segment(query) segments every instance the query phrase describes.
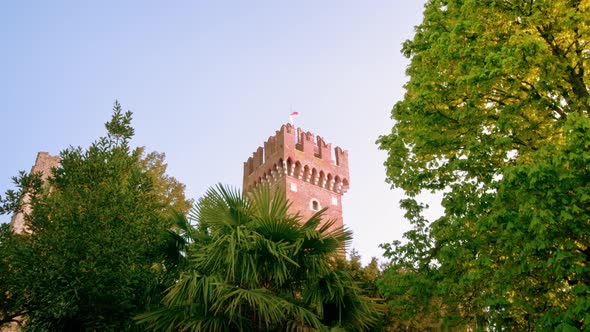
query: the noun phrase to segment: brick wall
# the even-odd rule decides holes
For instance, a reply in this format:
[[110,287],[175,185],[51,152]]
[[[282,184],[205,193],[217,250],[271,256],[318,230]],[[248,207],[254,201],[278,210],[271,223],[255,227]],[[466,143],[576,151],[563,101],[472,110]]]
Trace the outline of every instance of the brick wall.
[[332,149],[331,144],[326,143],[321,137],[288,124],[283,126],[260,147],[253,154],[244,164],[243,191],[247,192],[261,183],[271,183],[279,190],[283,191],[292,203],[290,212],[294,213],[298,212],[305,218],[309,218],[321,208],[328,207],[324,220],[336,219],[336,226],[343,226],[341,198],[348,188],[349,184],[348,153],[339,147]]

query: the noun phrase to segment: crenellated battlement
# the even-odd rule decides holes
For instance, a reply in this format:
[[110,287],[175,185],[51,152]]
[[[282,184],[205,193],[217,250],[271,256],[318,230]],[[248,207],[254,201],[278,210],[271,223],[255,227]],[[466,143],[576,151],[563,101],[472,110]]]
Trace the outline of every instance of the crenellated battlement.
[[289,202],[289,213],[300,216],[303,221],[310,218],[324,208],[324,219],[333,221],[332,230],[343,226],[342,205],[342,195],[349,189],[349,175],[348,152],[339,147],[332,148],[332,144],[328,143],[321,137],[300,128],[296,128],[290,124],[285,124],[264,142],[244,164],[243,192],[247,193],[261,184],[268,184],[274,191],[283,193]]
[[293,125],[289,124],[285,124],[271,136],[264,142],[263,147],[259,147],[244,164],[244,174],[250,174],[267,162],[282,158],[286,159],[290,157],[293,159],[301,159],[294,156],[299,155],[316,158],[323,162],[328,162],[334,165],[348,168],[348,152],[337,147],[332,150],[331,144],[325,142],[323,138],[300,128],[295,129]]
[[290,124],[285,124],[264,142],[263,146],[258,148],[244,164],[244,190],[251,188],[261,182],[268,181],[282,175],[297,178],[336,192],[343,193],[348,187],[348,152],[338,147],[334,148],[321,137],[300,128],[296,128]]

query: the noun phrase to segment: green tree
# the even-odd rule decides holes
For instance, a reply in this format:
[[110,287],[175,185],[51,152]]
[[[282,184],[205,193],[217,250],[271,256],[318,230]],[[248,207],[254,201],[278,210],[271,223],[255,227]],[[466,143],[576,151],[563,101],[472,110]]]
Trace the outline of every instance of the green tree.
[[377,259],[374,256],[366,266],[362,266],[361,257],[357,250],[352,249],[349,255],[349,259],[345,261],[341,261],[343,268],[347,269],[355,281],[359,282],[364,294],[373,298],[379,298],[380,296],[376,284],[377,280],[381,277],[381,273]]
[[12,232],[10,228],[9,224],[0,224],[0,327],[13,323],[19,323],[19,318],[25,312],[21,309],[24,307],[22,302],[23,298],[15,297],[12,293],[13,287],[18,281],[15,274],[10,272],[10,264],[6,258],[10,257],[12,249],[9,245]]
[[18,211],[24,193],[29,194],[31,211],[25,218],[30,234],[3,234],[1,239],[0,268],[4,269],[1,276],[10,282],[3,285],[2,308],[6,302],[26,316],[26,331],[120,331],[139,330],[131,318],[160,300],[160,294],[175,278],[168,275],[177,271],[165,249],[173,242],[174,209],[186,211],[188,202],[184,197],[183,186],[165,174],[162,154],[143,157],[143,149],[130,149],[129,142],[133,134],[131,123],[131,112],[124,112],[116,101],[112,118],[106,125],[108,135],[95,142],[86,150],[72,147],[60,153],[60,164],[44,184],[31,180],[35,175],[22,174],[16,181],[20,190],[7,195],[3,205],[6,210]]
[[375,308],[380,312],[380,316],[378,322],[365,331],[398,331],[396,321],[391,320],[393,317],[385,304],[385,300],[383,294],[378,288],[378,282],[382,277],[382,273],[377,258],[373,257],[367,265],[363,266],[361,260],[360,254],[354,249],[350,252],[348,260],[338,260],[338,267],[343,270],[351,276],[353,281],[357,283],[362,295],[372,300]]
[[165,162],[165,154],[153,151],[149,153],[145,153],[145,146],[135,149],[134,154],[139,156],[141,165],[152,179],[153,191],[163,194],[161,196],[165,205],[173,207],[175,211],[185,214],[193,207],[193,200],[186,198],[184,194],[185,189],[185,185],[181,183],[175,178],[166,174],[167,166]]
[[[18,286],[27,284],[22,277],[18,275],[19,268],[31,263],[29,255],[21,250],[23,240],[13,234],[10,224],[0,224],[0,328],[9,324],[21,324],[23,315],[26,311],[26,298],[22,296],[17,296],[19,287]],[[18,186],[16,190],[8,189],[4,198],[0,197],[0,214],[12,213],[24,213],[23,204],[20,203],[25,199],[26,195],[33,196],[38,195],[42,184],[40,174],[32,174],[28,175],[24,172],[20,172],[18,177],[13,177],[12,180]],[[13,258],[19,256],[18,263]]]
[[[585,139],[590,99],[589,78],[590,52],[590,2],[570,0],[508,1],[504,0],[464,1],[429,0],[425,6],[423,22],[417,27],[415,37],[404,44],[403,53],[411,59],[405,97],[395,105],[391,116],[396,121],[391,134],[379,138],[378,144],[389,153],[386,163],[388,181],[395,187],[402,188],[410,198],[403,202],[416,229],[406,234],[408,242],[388,244],[386,254],[392,261],[381,287],[396,299],[390,303],[399,312],[411,312],[435,322],[439,316],[442,327],[505,328],[522,330],[589,329],[588,255],[589,209],[587,192],[588,146]],[[425,190],[442,192],[445,215],[429,224],[421,215],[422,207],[413,197]]]
[[150,330],[161,331],[265,331],[286,330],[292,328],[311,328],[321,331],[335,326],[349,330],[363,330],[375,323],[377,312],[369,299],[364,298],[350,275],[345,271],[336,267],[345,245],[351,238],[350,232],[341,228],[330,230],[334,222],[321,223],[322,210],[302,224],[299,215],[292,216],[287,212],[289,204],[281,194],[272,194],[269,188],[263,187],[245,196],[239,192],[222,186],[218,186],[209,190],[199,202],[191,215],[197,223],[192,233],[193,243],[189,246],[186,271],[177,283],[170,288],[164,298],[162,308],[139,316],[139,321],[146,324]]

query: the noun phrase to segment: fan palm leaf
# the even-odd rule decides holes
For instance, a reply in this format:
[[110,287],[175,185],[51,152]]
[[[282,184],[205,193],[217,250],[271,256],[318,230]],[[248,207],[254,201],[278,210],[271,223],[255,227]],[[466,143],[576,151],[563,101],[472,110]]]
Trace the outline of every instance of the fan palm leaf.
[[205,196],[199,200],[189,217],[197,224],[191,234],[194,242],[190,244],[187,254],[187,268],[176,284],[169,288],[162,303],[164,308],[139,316],[138,320],[154,331],[251,331],[302,330],[327,331],[330,327],[347,325],[347,320],[343,317],[354,317],[359,323],[346,326],[352,330],[366,328],[371,323],[375,313],[357,291],[349,275],[336,269],[336,260],[342,257],[346,246],[352,240],[351,232],[341,227],[334,227],[334,221],[323,222],[325,208],[304,222],[299,214],[289,214],[290,204],[280,192],[274,192],[270,187],[262,186],[244,196],[237,190],[219,185],[208,190]]

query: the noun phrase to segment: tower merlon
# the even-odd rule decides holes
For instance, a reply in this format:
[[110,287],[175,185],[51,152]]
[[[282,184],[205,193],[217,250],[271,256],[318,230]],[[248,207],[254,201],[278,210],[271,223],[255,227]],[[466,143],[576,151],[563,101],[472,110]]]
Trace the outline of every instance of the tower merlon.
[[293,214],[299,214],[303,220],[310,218],[323,208],[327,208],[324,213],[325,220],[334,220],[333,229],[343,226],[342,205],[342,196],[349,187],[348,152],[339,147],[332,148],[332,144],[326,142],[323,137],[315,135],[311,132],[285,124],[274,135],[268,138],[244,164],[243,192],[247,193],[260,184],[270,185],[273,191],[284,193],[286,199],[291,202],[289,212]]
[[336,160],[335,161],[336,165],[346,168],[348,171],[348,151],[344,150],[343,150],[339,147],[337,147],[333,150],[335,151],[335,156]]
[[276,131],[274,136],[270,136],[244,164],[244,170],[243,187],[245,191],[261,182],[275,181],[279,176],[289,176],[304,179],[318,186],[341,193],[345,192],[349,185],[348,152],[338,147],[332,148],[331,143],[326,143],[323,137],[315,135],[311,132],[305,131],[301,128],[296,128],[290,124],[286,124]]

